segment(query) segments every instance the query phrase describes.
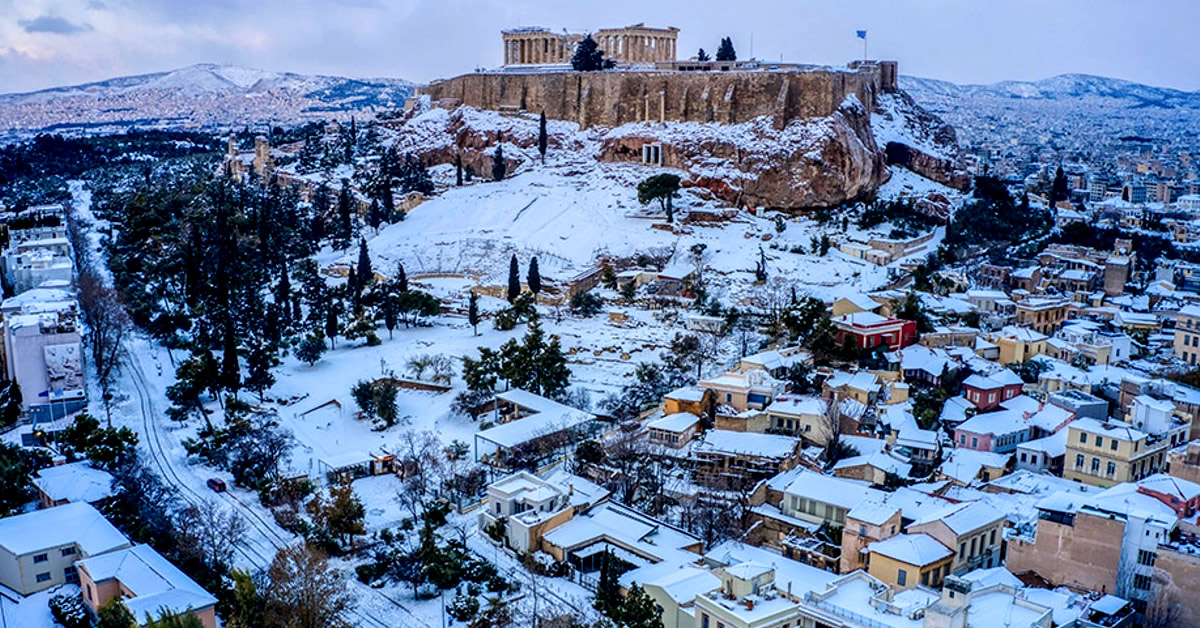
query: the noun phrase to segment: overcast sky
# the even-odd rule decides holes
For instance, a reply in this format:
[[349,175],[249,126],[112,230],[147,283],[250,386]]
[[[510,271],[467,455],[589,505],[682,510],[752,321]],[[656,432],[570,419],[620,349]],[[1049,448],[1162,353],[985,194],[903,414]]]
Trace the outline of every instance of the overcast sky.
[[25,91],[211,62],[244,65],[263,69],[360,77],[389,76],[421,82],[501,63],[500,29],[534,24],[554,29],[589,30],[638,23],[680,27],[679,50],[689,57],[700,46],[712,52],[721,36],[731,36],[740,57],[839,64],[863,54],[855,29],[869,30],[869,57],[899,60],[901,73],[967,83],[985,83],[1008,79],[1033,80],[1064,73],[1097,74],[1187,90],[1200,90],[1200,0],[717,0],[235,0],[0,0],[0,93]]

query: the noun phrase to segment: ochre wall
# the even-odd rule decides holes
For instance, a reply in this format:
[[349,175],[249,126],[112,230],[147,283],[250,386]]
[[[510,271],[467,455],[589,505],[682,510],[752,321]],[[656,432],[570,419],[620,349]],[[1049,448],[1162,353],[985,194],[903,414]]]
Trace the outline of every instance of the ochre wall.
[[479,109],[545,112],[547,118],[577,122],[584,128],[598,125],[612,127],[631,122],[669,121],[741,123],[763,116],[772,116],[778,129],[792,119],[830,116],[848,94],[855,94],[868,110],[874,109],[876,95],[880,90],[880,71],[875,68],[859,70],[689,72],[661,71],[647,72],[558,72],[524,73],[508,72],[467,74],[419,88],[416,94],[430,96],[433,101],[459,102]]

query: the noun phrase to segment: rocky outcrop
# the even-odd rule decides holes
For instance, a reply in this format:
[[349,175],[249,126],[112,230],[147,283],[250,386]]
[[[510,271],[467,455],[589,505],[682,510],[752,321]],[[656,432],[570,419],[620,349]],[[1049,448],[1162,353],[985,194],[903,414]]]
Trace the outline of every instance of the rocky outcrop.
[[888,165],[893,165],[907,169],[925,178],[959,190],[967,190],[972,182],[970,176],[961,166],[957,136],[953,127],[923,109],[907,93],[899,92],[894,94],[882,94],[879,99],[879,105],[872,118],[872,128],[878,142],[884,147]]
[[783,129],[774,129],[770,117],[733,125],[690,123],[624,125],[605,134],[601,139],[599,159],[613,161],[642,161],[642,146],[661,143],[662,165],[690,172],[693,184],[708,189],[730,204],[790,209],[834,206],[870,195],[888,178],[884,156],[872,137],[868,114],[855,98],[849,96],[831,116],[790,121]]

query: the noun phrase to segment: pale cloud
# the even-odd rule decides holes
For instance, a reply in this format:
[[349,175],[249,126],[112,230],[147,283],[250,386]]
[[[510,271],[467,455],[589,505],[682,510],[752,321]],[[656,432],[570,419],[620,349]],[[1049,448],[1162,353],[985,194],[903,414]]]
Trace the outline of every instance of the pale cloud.
[[[1173,0],[1133,3],[1123,0],[1017,0],[991,1],[935,0],[741,0],[735,3],[698,0],[297,0],[0,0],[0,29],[0,91],[22,91],[137,73],[160,71],[202,62],[231,63],[266,69],[363,77],[388,76],[423,81],[497,65],[501,59],[499,30],[524,24],[581,30],[638,23],[680,27],[680,54],[689,55],[702,46],[712,52],[721,37],[732,36],[740,55],[839,65],[863,53],[853,31],[868,28],[871,57],[898,59],[902,73],[965,82],[1036,79],[1071,72],[1098,74],[1191,90],[1200,89],[1200,47],[1192,32],[1200,17],[1200,1]],[[63,24],[38,22],[53,16]]]
[[90,31],[94,28],[88,23],[74,23],[57,16],[41,15],[32,19],[26,20],[19,20],[18,24],[28,33],[47,33],[63,35],[70,35]]

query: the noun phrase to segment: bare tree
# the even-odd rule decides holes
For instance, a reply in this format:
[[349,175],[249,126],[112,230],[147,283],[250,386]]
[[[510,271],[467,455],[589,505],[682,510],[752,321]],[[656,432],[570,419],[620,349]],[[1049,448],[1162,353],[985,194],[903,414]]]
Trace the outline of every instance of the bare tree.
[[264,593],[266,609],[267,628],[308,628],[347,627],[347,623],[342,617],[343,613],[351,608],[353,599],[347,590],[347,579],[337,570],[330,566],[325,556],[302,543],[280,549],[276,555],[268,571],[269,582]]
[[396,455],[402,466],[402,487],[397,493],[397,500],[411,513],[414,520],[419,519],[426,509],[433,492],[440,490],[442,481],[445,475],[443,445],[435,432],[410,430],[400,434],[399,441],[396,447]]
[[110,399],[110,390],[113,378],[117,370],[124,339],[133,327],[118,292],[107,285],[90,269],[81,269],[78,281],[78,297],[86,328],[85,336],[103,396],[108,422],[111,426]]
[[212,500],[203,500],[182,510],[176,518],[176,527],[178,541],[184,550],[200,559],[203,563],[215,569],[230,566],[235,548],[242,544],[247,528],[246,522],[239,513],[232,509],[222,508]]

